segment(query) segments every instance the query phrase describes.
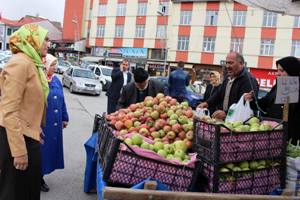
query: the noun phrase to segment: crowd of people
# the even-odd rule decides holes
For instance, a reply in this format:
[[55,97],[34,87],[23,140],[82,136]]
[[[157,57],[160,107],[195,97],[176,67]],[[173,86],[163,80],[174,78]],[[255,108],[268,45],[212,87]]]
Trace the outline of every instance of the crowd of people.
[[[49,46],[47,31],[38,25],[31,24],[23,26],[10,37],[9,45],[13,55],[1,73],[0,78],[0,174],[0,199],[18,200],[22,199],[35,200],[40,199],[40,191],[49,192],[49,188],[43,177],[57,169],[64,169],[63,143],[63,129],[68,126],[69,118],[64,97],[63,88],[61,82],[54,74],[57,63],[57,58],[47,53]],[[269,93],[261,99],[257,98],[259,87],[258,82],[246,68],[243,56],[236,52],[229,52],[226,58],[226,76],[222,78],[220,72],[214,71],[209,72],[210,81],[206,88],[203,102],[197,107],[209,109],[213,118],[224,120],[231,105],[238,102],[244,94],[244,101],[250,101],[251,108],[255,111],[261,111],[264,116],[281,119],[283,110],[283,104],[275,104],[277,85],[273,86]],[[127,107],[131,104],[143,101],[146,96],[155,96],[159,93],[167,93],[162,83],[150,78],[148,72],[142,68],[137,68],[131,72],[129,60],[124,59],[120,65],[115,63],[111,76],[112,82],[107,92],[107,113],[112,113],[119,109]],[[178,102],[182,102],[186,93],[186,87],[190,82],[190,77],[184,69],[184,63],[179,61],[177,69],[170,73],[168,80],[168,95],[176,98]],[[291,103],[289,107],[288,137],[295,144],[300,138],[300,104],[298,99],[298,103]],[[291,76],[300,77],[300,62],[297,58],[289,56],[276,61],[278,76]]]

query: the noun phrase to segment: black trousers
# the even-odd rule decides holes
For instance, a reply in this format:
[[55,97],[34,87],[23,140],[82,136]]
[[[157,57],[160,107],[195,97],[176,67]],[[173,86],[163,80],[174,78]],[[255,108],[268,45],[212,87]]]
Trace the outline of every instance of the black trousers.
[[108,96],[107,105],[107,114],[108,114],[112,113],[116,111],[117,103],[118,105],[118,100],[116,100]]
[[40,146],[39,142],[28,137],[24,137],[25,139],[28,155],[28,159],[29,163],[28,167],[25,171],[17,170],[13,165],[13,161],[7,139],[6,129],[0,126],[0,200],[40,200],[40,187],[41,181],[40,177],[41,173],[41,163]]

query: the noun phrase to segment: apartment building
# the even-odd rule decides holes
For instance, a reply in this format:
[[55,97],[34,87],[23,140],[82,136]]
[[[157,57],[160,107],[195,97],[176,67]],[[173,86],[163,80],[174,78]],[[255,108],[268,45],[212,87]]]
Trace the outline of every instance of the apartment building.
[[[271,87],[275,82],[275,61],[282,57],[291,55],[300,57],[300,16],[289,16],[243,5],[233,1],[171,0],[82,0],[81,12],[80,37],[86,39],[86,46],[90,51],[92,55],[107,59],[120,55],[130,59],[139,66],[144,66],[154,75],[160,74],[164,69],[166,62],[169,67],[175,66],[178,61],[186,62],[185,68],[197,73],[197,79],[201,79],[207,71],[212,70],[222,71],[222,64],[228,52],[232,50],[243,54],[250,70],[259,80],[261,85],[265,87]],[[63,24],[73,23],[70,19]],[[65,10],[65,15],[71,10]]]

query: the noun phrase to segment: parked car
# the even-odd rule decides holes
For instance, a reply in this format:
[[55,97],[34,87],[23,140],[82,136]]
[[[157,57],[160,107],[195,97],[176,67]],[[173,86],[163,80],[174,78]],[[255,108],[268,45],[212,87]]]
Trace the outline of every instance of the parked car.
[[111,77],[112,69],[114,68],[107,66],[94,64],[90,64],[88,67],[99,79],[102,86],[103,91],[107,91],[108,88],[111,83]]
[[[187,88],[187,92],[185,96],[185,99],[194,110],[203,100],[203,95],[200,94],[196,92],[195,93],[196,89],[193,85],[190,85],[185,88]],[[168,87],[168,77],[153,76],[155,77],[150,77],[150,78],[156,80],[164,85],[165,94],[169,94]]]
[[102,86],[99,81],[98,79],[91,70],[73,66],[69,68],[68,68],[64,74],[63,73],[62,82],[63,86],[64,86],[68,87],[71,93],[77,92],[80,93],[84,93],[96,95],[100,95],[102,90]]
[[58,60],[58,62],[56,70],[57,73],[62,74],[70,67],[72,66],[68,61],[60,60]]

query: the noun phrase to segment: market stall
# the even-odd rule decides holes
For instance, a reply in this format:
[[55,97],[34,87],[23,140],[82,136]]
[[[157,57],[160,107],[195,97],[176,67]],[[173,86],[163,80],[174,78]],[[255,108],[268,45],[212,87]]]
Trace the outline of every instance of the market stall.
[[[274,190],[285,187],[286,175],[286,131],[285,124],[278,120],[261,118],[251,118],[243,122],[224,123],[207,117],[196,118],[186,103],[180,104],[170,97],[165,97],[160,94],[157,98],[147,97],[144,102],[131,105],[128,109],[123,109],[111,115],[98,116],[98,128],[97,133],[98,137],[97,148],[98,157],[97,176],[97,191],[101,200],[106,192],[107,198],[117,199],[114,195],[118,188],[107,188],[107,186],[122,187],[119,192],[127,194],[129,188],[137,188],[141,189],[140,185],[150,180],[157,181],[160,189],[175,192],[168,195],[181,194],[178,196],[191,196],[206,198],[208,194],[198,192],[241,194],[247,194],[246,196],[237,195],[238,199],[249,199],[249,195],[266,195],[275,194]],[[292,195],[298,195],[297,179],[293,179],[294,185],[290,187]],[[271,196],[252,196],[252,199],[271,199]],[[136,192],[146,198],[148,191]],[[211,199],[218,199],[218,195],[210,195]],[[297,147],[291,151],[298,151]],[[191,194],[186,192],[196,192]],[[227,197],[233,199],[231,195]],[[287,197],[277,197],[283,199]]]

